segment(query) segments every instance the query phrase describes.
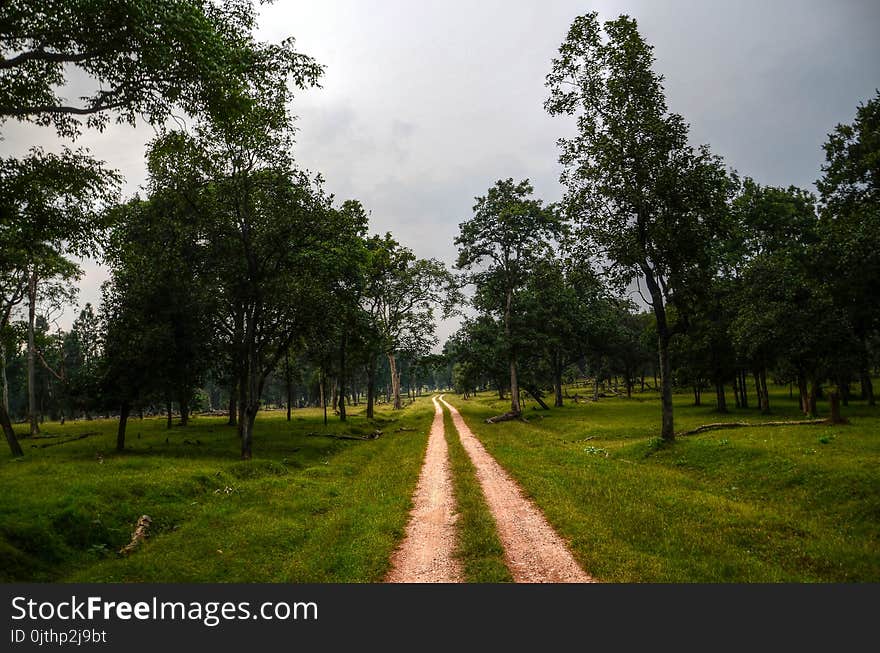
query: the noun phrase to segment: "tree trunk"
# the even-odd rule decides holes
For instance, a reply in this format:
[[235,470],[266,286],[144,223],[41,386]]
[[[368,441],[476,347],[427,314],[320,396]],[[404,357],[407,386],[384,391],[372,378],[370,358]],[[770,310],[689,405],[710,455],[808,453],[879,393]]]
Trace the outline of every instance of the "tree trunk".
[[290,366],[289,354],[285,354],[285,373],[286,395],[286,404],[287,408],[286,415],[286,419],[289,423],[291,420],[291,412],[292,390]]
[[516,364],[516,353],[511,341],[510,321],[512,301],[513,294],[512,289],[508,288],[506,297],[505,320],[505,335],[507,340],[510,376],[511,408],[511,412],[517,415],[521,413],[518,382]]
[[3,408],[8,415],[9,408],[8,381],[6,370],[6,352],[5,345],[0,341],[0,382],[2,382],[2,394],[0,394],[0,402]]
[[388,353],[387,355],[389,363],[391,378],[391,391],[393,398],[393,408],[396,410],[402,409],[400,379],[400,373],[397,366],[395,353]]
[[346,421],[346,392],[345,388],[346,368],[346,336],[343,334],[340,344],[340,370],[339,381],[338,402],[338,406],[340,421]]
[[809,405],[809,414],[814,417],[818,415],[817,404],[819,393],[819,388],[818,381],[814,378],[810,382]]
[[0,404],[0,425],[2,428],[7,442],[13,456],[18,457],[23,456],[23,452],[12,426],[10,417],[6,408],[1,402]]
[[597,402],[599,399],[599,377],[597,372],[594,378],[594,385],[593,400]]
[[370,358],[368,367],[367,390],[367,399],[366,416],[369,420],[374,418],[375,383],[375,377],[376,363],[375,356],[371,355]]
[[675,439],[672,394],[672,386],[671,365],[669,354],[670,335],[662,292],[649,265],[645,263],[642,268],[646,283],[652,299],[651,303],[655,316],[658,335],[658,352],[660,371],[662,415],[661,438],[669,443]]
[[252,450],[253,430],[256,416],[259,409],[259,403],[250,402],[245,406],[244,414],[241,418],[241,460],[250,460],[252,457]]
[[166,413],[167,415],[166,426],[167,430],[172,428],[173,416],[172,405],[171,401],[166,401]]
[[693,385],[694,402],[694,406],[701,406],[701,389],[699,383]]
[[511,413],[520,414],[521,412],[518,381],[517,376],[516,359],[515,355],[511,352],[510,363],[510,375],[511,397]]
[[798,373],[797,378],[797,383],[799,391],[800,403],[801,411],[808,416],[810,413],[809,399],[806,379],[802,373]]
[[37,284],[38,280],[35,266],[28,280],[28,298],[29,302],[28,313],[27,342],[27,374],[28,396],[28,420],[30,427],[30,435],[35,435],[39,434],[38,413],[36,398],[35,359],[36,354],[35,339],[35,328]]
[[529,386],[525,388],[526,392],[533,397],[543,410],[549,410],[549,406],[544,402],[540,395],[539,389],[533,386]]
[[119,451],[123,451],[125,447],[125,438],[127,422],[130,411],[130,403],[126,400],[121,403],[119,420],[117,433],[116,450]]
[[557,354],[554,364],[554,388],[555,392],[554,405],[556,407],[563,407],[562,374],[562,366],[561,357]]
[[836,424],[842,423],[844,420],[842,419],[840,407],[840,396],[837,390],[830,392],[830,404],[831,418],[830,416],[831,423]]
[[742,408],[748,408],[749,406],[747,386],[747,375],[745,370],[739,370],[737,374],[738,374],[740,391],[740,404]]
[[871,379],[870,372],[867,365],[865,365],[860,372],[861,398],[867,401],[869,406],[875,406],[876,404],[872,381]]
[[850,381],[848,377],[839,384],[839,393],[841,402],[844,407],[848,407],[849,403],[849,399],[851,394],[850,385]]
[[228,418],[227,425],[233,426],[237,425],[237,407],[236,403],[237,385],[233,384],[230,388],[228,411]]
[[767,386],[766,375],[766,368],[762,367],[759,375],[760,381],[760,390],[761,398],[759,402],[762,414],[769,414],[770,412],[769,394]]
[[738,370],[734,375],[732,387],[734,393],[735,405],[736,408],[742,408],[741,394],[740,385],[740,375]]
[[715,382],[716,392],[716,412],[723,413],[728,413],[724,383],[721,381]]
[[319,393],[320,401],[323,412],[323,421],[325,428],[327,425],[327,407],[325,397],[325,390],[326,378],[322,370],[319,377]]
[[185,396],[181,396],[179,400],[180,413],[181,417],[181,426],[188,426],[190,413],[189,408],[188,400]]

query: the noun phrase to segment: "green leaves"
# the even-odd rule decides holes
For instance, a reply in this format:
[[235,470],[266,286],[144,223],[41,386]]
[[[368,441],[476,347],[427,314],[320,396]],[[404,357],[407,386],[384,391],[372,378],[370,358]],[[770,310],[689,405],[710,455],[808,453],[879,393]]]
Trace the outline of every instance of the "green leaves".
[[[323,70],[314,60],[295,51],[292,38],[277,44],[259,43],[253,37],[256,14],[253,4],[247,0],[118,0],[11,0],[0,5],[0,84],[0,120],[12,118],[55,128],[59,135],[74,137],[80,132],[84,116],[87,128],[104,129],[113,114],[118,122],[133,124],[140,115],[153,124],[161,124],[175,109],[216,120],[243,113],[271,95],[272,123],[277,126],[288,119],[286,105],[293,97],[293,89],[315,85]],[[76,99],[62,97],[57,90],[65,84],[70,67],[76,67],[97,83],[98,90]]]

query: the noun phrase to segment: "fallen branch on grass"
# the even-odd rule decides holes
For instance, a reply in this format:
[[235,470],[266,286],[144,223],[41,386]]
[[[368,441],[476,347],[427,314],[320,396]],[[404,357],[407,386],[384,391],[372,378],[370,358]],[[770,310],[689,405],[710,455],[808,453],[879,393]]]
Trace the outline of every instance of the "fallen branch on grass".
[[[48,447],[61,445],[70,442],[84,439],[93,435],[98,435],[100,432],[89,432],[80,435],[63,440],[59,441],[42,444],[31,444],[32,448],[44,448]],[[48,439],[49,436],[44,436],[38,439]]]
[[500,415],[488,418],[484,422],[488,424],[493,424],[506,421],[517,420],[525,422],[529,421],[523,417],[521,413],[513,412],[512,411]]
[[148,529],[149,530],[152,520],[148,515],[143,515],[137,520],[136,528],[132,535],[130,543],[119,550],[119,555],[127,555],[133,552],[149,535]]
[[781,426],[831,424],[832,422],[828,419],[806,419],[808,420],[774,421],[753,423],[743,422],[733,422],[715,423],[703,425],[688,431],[678,433],[677,435],[682,436],[691,435],[713,430],[730,429],[744,427],[750,427]]
[[374,440],[381,436],[384,432],[378,430],[369,435],[365,436],[344,435],[328,433],[321,433],[311,432],[306,434],[306,436],[313,437],[326,437],[344,440],[352,440],[363,441]]

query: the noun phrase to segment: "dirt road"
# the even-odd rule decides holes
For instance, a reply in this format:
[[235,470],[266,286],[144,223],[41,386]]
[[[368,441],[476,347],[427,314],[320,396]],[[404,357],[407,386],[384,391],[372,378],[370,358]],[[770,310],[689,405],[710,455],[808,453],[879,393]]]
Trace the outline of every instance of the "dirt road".
[[435,414],[431,429],[425,458],[413,501],[414,505],[403,541],[391,558],[391,569],[385,582],[408,583],[450,583],[462,581],[461,568],[454,556],[456,541],[455,520],[456,516],[454,495],[446,441],[444,435],[443,410],[434,397]]
[[457,410],[443,399],[441,394],[440,401],[449,409],[462,443],[474,466],[489,508],[495,519],[499,537],[504,548],[506,561],[515,581],[523,583],[579,583],[594,582],[592,578],[582,570],[559,535],[555,532],[535,505],[525,497],[517,484],[486,450],[473,434]]

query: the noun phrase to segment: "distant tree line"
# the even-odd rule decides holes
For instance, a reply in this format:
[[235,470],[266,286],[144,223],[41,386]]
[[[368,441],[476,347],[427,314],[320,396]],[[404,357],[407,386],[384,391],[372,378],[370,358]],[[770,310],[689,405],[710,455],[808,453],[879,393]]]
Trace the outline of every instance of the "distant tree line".
[[832,404],[852,398],[854,384],[861,399],[875,405],[871,374],[877,375],[880,354],[880,94],[858,108],[854,123],[835,127],[824,146],[826,157],[816,195],[800,188],[766,186],[726,168],[707,146],[690,146],[686,120],[667,109],[661,76],[653,70],[653,50],[639,34],[635,21],[625,16],[600,25],[596,12],[575,19],[547,76],[549,114],[576,117],[576,135],[559,140],[565,198],[557,205],[544,207],[527,181],[499,180],[474,206],[473,215],[460,225],[458,266],[473,289],[473,313],[446,346],[458,392],[493,386],[501,398],[510,391],[511,409],[499,419],[520,417],[520,390],[545,407],[544,390],[553,388],[555,406],[562,404],[565,381],[590,374],[598,387],[600,379],[622,377],[626,393],[655,375],[662,405],[662,438],[674,440],[672,388],[691,389],[698,405],[705,389],[714,393],[716,410],[726,412],[731,388],[736,405],[771,411],[768,381],[793,384],[805,414],[814,415],[823,386],[830,387]]

